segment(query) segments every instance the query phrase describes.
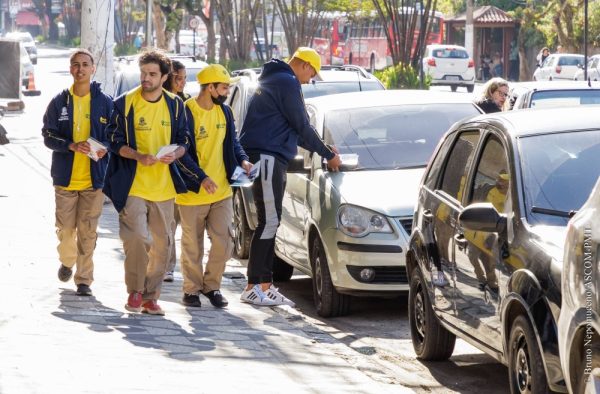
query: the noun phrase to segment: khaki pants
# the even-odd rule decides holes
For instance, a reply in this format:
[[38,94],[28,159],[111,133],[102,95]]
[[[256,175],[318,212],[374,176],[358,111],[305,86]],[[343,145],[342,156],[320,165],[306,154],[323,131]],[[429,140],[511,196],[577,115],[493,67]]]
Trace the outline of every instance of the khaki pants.
[[168,262],[166,272],[174,272],[176,264],[176,248],[175,237],[177,226],[179,225],[180,221],[178,206],[179,205],[175,204],[174,211],[174,218],[171,225],[172,236],[173,242],[170,248],[169,253]]
[[[196,206],[179,206],[182,231],[181,248],[181,267],[184,279],[183,288],[184,293],[193,294],[200,292],[207,292],[219,289],[226,263],[230,259],[233,249],[233,242],[230,231],[233,213],[232,198],[227,198],[216,203]],[[204,232],[206,228],[211,242],[208,259],[204,270],[202,263],[204,252]]]
[[145,300],[158,299],[161,289],[164,274],[166,269],[169,250],[172,240],[170,227],[173,217],[174,199],[161,202],[152,202],[133,196],[129,196],[125,206],[119,215],[120,231],[120,237],[123,243],[125,258],[125,280],[128,293],[141,292]]
[[80,191],[67,191],[59,187],[55,187],[55,201],[56,205],[55,214],[56,233],[59,241],[57,248],[60,262],[65,266],[71,268],[76,265],[76,272],[74,278],[76,284],[85,284],[89,286],[93,281],[93,253],[96,245],[97,235],[96,231],[99,218],[101,214],[104,198],[101,189],[88,189]]

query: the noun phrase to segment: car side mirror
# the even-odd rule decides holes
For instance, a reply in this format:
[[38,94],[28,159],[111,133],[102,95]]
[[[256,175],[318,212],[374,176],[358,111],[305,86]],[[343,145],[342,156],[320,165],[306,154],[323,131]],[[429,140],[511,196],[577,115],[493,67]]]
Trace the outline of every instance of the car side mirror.
[[310,170],[306,168],[304,164],[304,156],[302,155],[296,155],[293,159],[288,162],[288,166],[287,171],[289,173],[308,173],[309,171]]
[[469,230],[500,233],[505,230],[507,221],[506,215],[501,215],[490,202],[485,203],[475,203],[468,206],[459,214],[459,222],[462,227]]

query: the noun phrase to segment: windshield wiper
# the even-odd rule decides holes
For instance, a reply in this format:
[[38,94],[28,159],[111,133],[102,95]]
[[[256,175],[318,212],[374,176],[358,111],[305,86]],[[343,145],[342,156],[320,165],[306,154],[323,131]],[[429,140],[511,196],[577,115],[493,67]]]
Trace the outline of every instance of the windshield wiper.
[[424,168],[428,165],[426,164],[415,164],[417,165],[399,166],[395,167],[394,170],[407,169],[411,169]]
[[578,212],[574,210],[568,211],[563,211],[533,206],[531,210],[534,213],[539,213],[554,216],[569,218],[573,217],[573,216]]

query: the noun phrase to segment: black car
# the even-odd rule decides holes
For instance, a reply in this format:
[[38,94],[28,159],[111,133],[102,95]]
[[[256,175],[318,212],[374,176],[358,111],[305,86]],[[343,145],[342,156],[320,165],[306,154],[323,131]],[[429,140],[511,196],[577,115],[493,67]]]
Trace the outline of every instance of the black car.
[[442,360],[452,356],[456,335],[509,366],[511,393],[544,393],[550,390],[566,392],[557,343],[557,323],[561,306],[561,279],[563,248],[568,220],[585,202],[600,173],[600,125],[597,119],[598,108],[583,107],[547,110],[527,110],[487,115],[460,122],[445,135],[429,164],[421,185],[406,262],[410,279],[409,318],[414,349],[418,357],[425,360]]

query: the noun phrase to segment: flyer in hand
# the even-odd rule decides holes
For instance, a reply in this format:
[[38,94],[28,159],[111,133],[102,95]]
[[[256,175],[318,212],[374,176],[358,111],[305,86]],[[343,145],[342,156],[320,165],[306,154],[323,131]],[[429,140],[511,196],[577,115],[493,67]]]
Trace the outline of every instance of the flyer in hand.
[[94,161],[98,161],[99,159],[97,152],[103,150],[107,150],[106,146],[92,137],[88,137],[87,141],[90,146],[90,152],[88,153],[88,157]]
[[169,144],[171,145],[166,145],[161,147],[156,155],[156,158],[159,159],[164,156],[172,153],[176,151],[179,146],[180,145],[174,144]]
[[248,175],[245,170],[241,166],[237,166],[231,178],[233,181],[231,184],[232,187],[246,187],[251,186],[255,179],[259,176],[260,170],[260,161],[257,161],[252,167]]

